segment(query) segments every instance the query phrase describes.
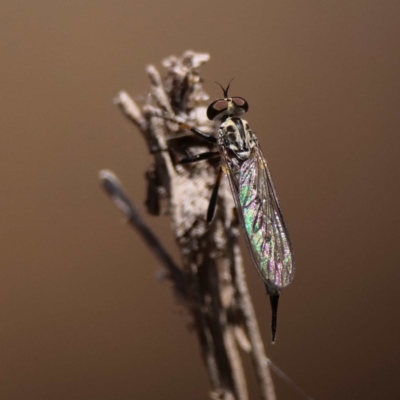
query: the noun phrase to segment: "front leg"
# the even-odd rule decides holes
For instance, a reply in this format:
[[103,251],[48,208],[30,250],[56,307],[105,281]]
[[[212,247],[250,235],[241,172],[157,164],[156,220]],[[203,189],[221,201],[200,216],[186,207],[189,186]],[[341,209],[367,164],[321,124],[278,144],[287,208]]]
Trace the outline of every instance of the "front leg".
[[190,156],[184,158],[179,161],[179,164],[187,164],[204,160],[219,157],[220,155],[221,154],[217,151],[208,151],[210,152],[206,152]]
[[210,134],[208,134],[195,127],[192,127],[185,123],[180,121],[173,117],[164,116],[160,116],[160,118],[176,123],[181,129],[190,131],[199,137],[209,142],[210,143],[217,144],[217,138]]

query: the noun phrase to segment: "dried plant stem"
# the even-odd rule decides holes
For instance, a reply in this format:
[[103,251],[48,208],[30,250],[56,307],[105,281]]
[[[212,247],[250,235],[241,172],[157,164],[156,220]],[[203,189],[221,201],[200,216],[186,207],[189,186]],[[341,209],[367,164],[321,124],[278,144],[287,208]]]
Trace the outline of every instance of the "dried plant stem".
[[210,395],[211,399],[248,400],[248,393],[240,349],[250,354],[259,385],[261,398],[265,400],[275,400],[273,385],[253,306],[248,292],[238,240],[238,224],[229,185],[223,179],[219,192],[218,207],[213,223],[209,225],[205,220],[205,214],[218,167],[211,162],[204,162],[182,166],[176,164],[176,160],[186,155],[189,148],[192,154],[209,151],[212,147],[200,139],[178,131],[176,124],[159,117],[167,115],[179,119],[187,124],[199,127],[204,131],[212,133],[214,127],[205,117],[204,101],[209,97],[203,91],[198,68],[209,59],[209,55],[187,51],[180,58],[170,57],[163,62],[169,73],[163,81],[154,66],[147,67],[151,87],[152,103],[141,108],[124,92],[119,93],[116,102],[123,112],[141,131],[154,158],[154,162],[147,174],[148,186],[147,207],[150,214],[170,214],[173,230],[182,255],[182,267],[178,267],[154,233],[149,229],[124,191],[115,175],[108,171],[102,171],[100,177],[104,187],[116,205],[122,210],[133,227],[138,231],[165,268],[169,279],[173,282],[175,291],[192,317],[192,323],[198,338],[203,359],[207,369],[212,388]]

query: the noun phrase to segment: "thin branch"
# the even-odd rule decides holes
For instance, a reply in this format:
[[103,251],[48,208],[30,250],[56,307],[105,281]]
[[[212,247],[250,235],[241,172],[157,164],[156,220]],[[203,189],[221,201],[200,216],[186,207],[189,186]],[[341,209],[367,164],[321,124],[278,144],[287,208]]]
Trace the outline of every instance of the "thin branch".
[[141,131],[145,132],[147,129],[147,122],[143,116],[141,110],[125,91],[121,91],[118,95],[114,102],[115,104],[119,106],[127,117],[138,126]]
[[168,276],[175,284],[176,288],[183,298],[185,295],[185,282],[183,273],[176,263],[157,237],[142,218],[139,212],[129,197],[124,190],[119,180],[112,171],[106,170],[99,171],[99,177],[103,187],[119,210],[123,212],[129,222],[138,232],[142,238],[161,263],[167,270],[169,274]]
[[271,376],[268,366],[265,362],[265,352],[264,347],[259,330],[255,313],[248,289],[244,271],[242,258],[240,254],[240,249],[237,241],[233,249],[235,260],[235,275],[237,287],[241,297],[240,305],[242,310],[249,339],[251,346],[251,350],[250,352],[254,366],[257,378],[259,382],[263,398],[271,400],[276,399]]

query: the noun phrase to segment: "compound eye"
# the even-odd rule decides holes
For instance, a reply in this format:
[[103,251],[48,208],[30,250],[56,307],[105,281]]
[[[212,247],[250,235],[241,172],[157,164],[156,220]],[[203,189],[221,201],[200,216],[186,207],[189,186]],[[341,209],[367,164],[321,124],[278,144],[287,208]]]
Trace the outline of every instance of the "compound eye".
[[236,107],[235,108],[235,115],[242,115],[246,113],[248,111],[249,107],[249,106],[246,100],[240,97],[232,97],[232,101],[233,101]]
[[237,97],[233,97],[232,99],[237,106],[242,107],[246,102],[243,98]]
[[219,99],[210,104],[207,110],[207,116],[209,120],[213,120],[214,119],[220,114],[228,109],[228,104],[227,100],[223,99]]

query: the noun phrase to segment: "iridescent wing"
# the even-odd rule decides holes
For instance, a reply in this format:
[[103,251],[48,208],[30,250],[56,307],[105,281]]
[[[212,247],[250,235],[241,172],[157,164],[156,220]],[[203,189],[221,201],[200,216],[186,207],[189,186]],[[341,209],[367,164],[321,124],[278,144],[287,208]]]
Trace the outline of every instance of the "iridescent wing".
[[[256,266],[265,283],[270,294],[279,293],[280,289],[286,287],[293,280],[295,269],[293,253],[289,237],[283,218],[276,193],[266,161],[259,147],[254,146],[251,157],[242,163],[238,170],[234,174],[232,168],[227,171],[231,187],[242,225],[245,231],[246,241]],[[224,158],[229,168],[230,163],[224,155]]]

